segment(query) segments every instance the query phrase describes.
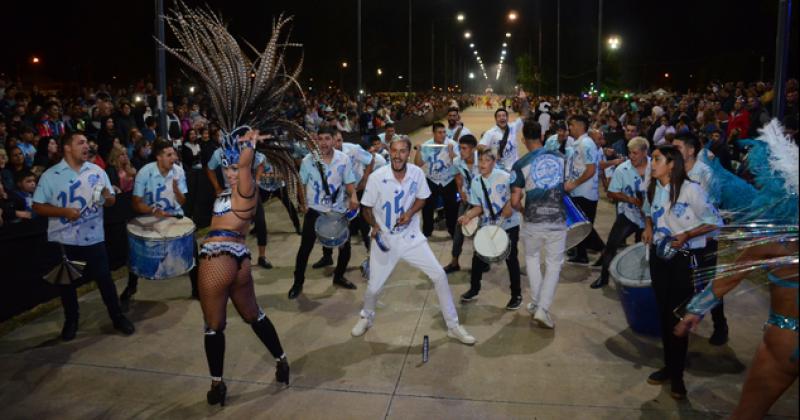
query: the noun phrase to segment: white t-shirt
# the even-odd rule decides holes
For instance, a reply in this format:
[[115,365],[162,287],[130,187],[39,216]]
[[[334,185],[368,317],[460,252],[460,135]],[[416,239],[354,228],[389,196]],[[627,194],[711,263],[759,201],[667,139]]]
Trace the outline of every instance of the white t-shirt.
[[405,176],[402,182],[397,181],[390,166],[384,166],[372,173],[369,177],[361,200],[361,204],[372,209],[375,220],[380,226],[383,233],[392,236],[399,236],[414,242],[426,240],[420,229],[420,215],[418,211],[407,225],[395,227],[396,223],[399,216],[412,207],[416,199],[427,199],[431,194],[423,171],[415,165],[408,163]]
[[[498,156],[497,165],[499,169],[510,171],[515,163],[518,159],[517,134],[524,124],[522,118],[518,118],[514,122],[508,124],[509,134],[507,139],[507,143],[504,149],[502,156]],[[481,145],[491,148],[497,155],[499,152],[499,147],[503,137],[503,130],[496,125],[485,132],[479,143]]]

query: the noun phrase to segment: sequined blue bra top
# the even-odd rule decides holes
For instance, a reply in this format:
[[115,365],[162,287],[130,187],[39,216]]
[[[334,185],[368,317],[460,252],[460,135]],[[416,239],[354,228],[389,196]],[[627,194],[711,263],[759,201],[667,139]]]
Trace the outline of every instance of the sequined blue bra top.
[[232,198],[231,200],[232,190],[229,188],[220,193],[219,195],[215,200],[213,206],[213,212],[214,216],[220,216],[226,214],[232,210]]

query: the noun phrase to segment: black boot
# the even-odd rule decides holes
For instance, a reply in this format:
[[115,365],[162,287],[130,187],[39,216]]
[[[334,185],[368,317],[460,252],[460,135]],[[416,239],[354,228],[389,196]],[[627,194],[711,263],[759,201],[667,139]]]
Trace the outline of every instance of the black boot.
[[212,383],[211,389],[207,392],[207,401],[209,405],[221,404],[219,405],[224,407],[227,392],[227,388],[224,382],[221,381],[215,384]]
[[289,384],[290,372],[290,368],[286,356],[284,355],[277,361],[276,366],[276,372],[275,376],[278,383],[282,383],[288,386]]
[[332,266],[334,263],[332,257],[330,256],[323,255],[323,257],[312,265],[312,269],[317,269],[322,268],[328,266]]

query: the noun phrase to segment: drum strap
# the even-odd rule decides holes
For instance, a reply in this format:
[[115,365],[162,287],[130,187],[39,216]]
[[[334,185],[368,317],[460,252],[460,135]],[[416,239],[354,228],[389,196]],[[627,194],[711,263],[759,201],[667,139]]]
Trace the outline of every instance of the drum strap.
[[321,179],[322,184],[326,194],[330,199],[333,204],[338,196],[339,188],[331,196],[328,182],[327,177],[323,168],[322,162],[319,160],[316,161],[316,166],[319,172]]
[[453,140],[457,142],[460,137],[460,135],[464,126],[463,125],[463,124],[459,126],[459,127],[454,133]]
[[489,207],[490,215],[493,222],[496,221],[496,215],[487,189],[482,177],[480,179],[481,186],[486,200],[487,206]]
[[510,131],[510,127],[507,126],[505,130],[502,138],[499,144],[498,154],[497,159],[501,159],[503,155],[505,148],[507,144]]

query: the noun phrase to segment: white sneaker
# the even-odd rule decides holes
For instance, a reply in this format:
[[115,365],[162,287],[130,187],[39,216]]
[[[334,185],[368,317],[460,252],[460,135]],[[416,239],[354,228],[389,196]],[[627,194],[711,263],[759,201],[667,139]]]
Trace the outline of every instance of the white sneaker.
[[475,343],[476,339],[466,331],[464,327],[459,324],[457,327],[449,329],[447,333],[448,337],[456,339],[460,341],[461,343],[470,345]]
[[550,329],[554,329],[554,323],[548,311],[541,308],[538,308],[533,316],[533,319],[540,327]]
[[351,331],[351,335],[355,337],[361,336],[372,326],[372,322],[365,317],[361,317]]
[[538,307],[535,303],[531,302],[532,303],[527,304],[527,311],[532,315],[536,313]]

